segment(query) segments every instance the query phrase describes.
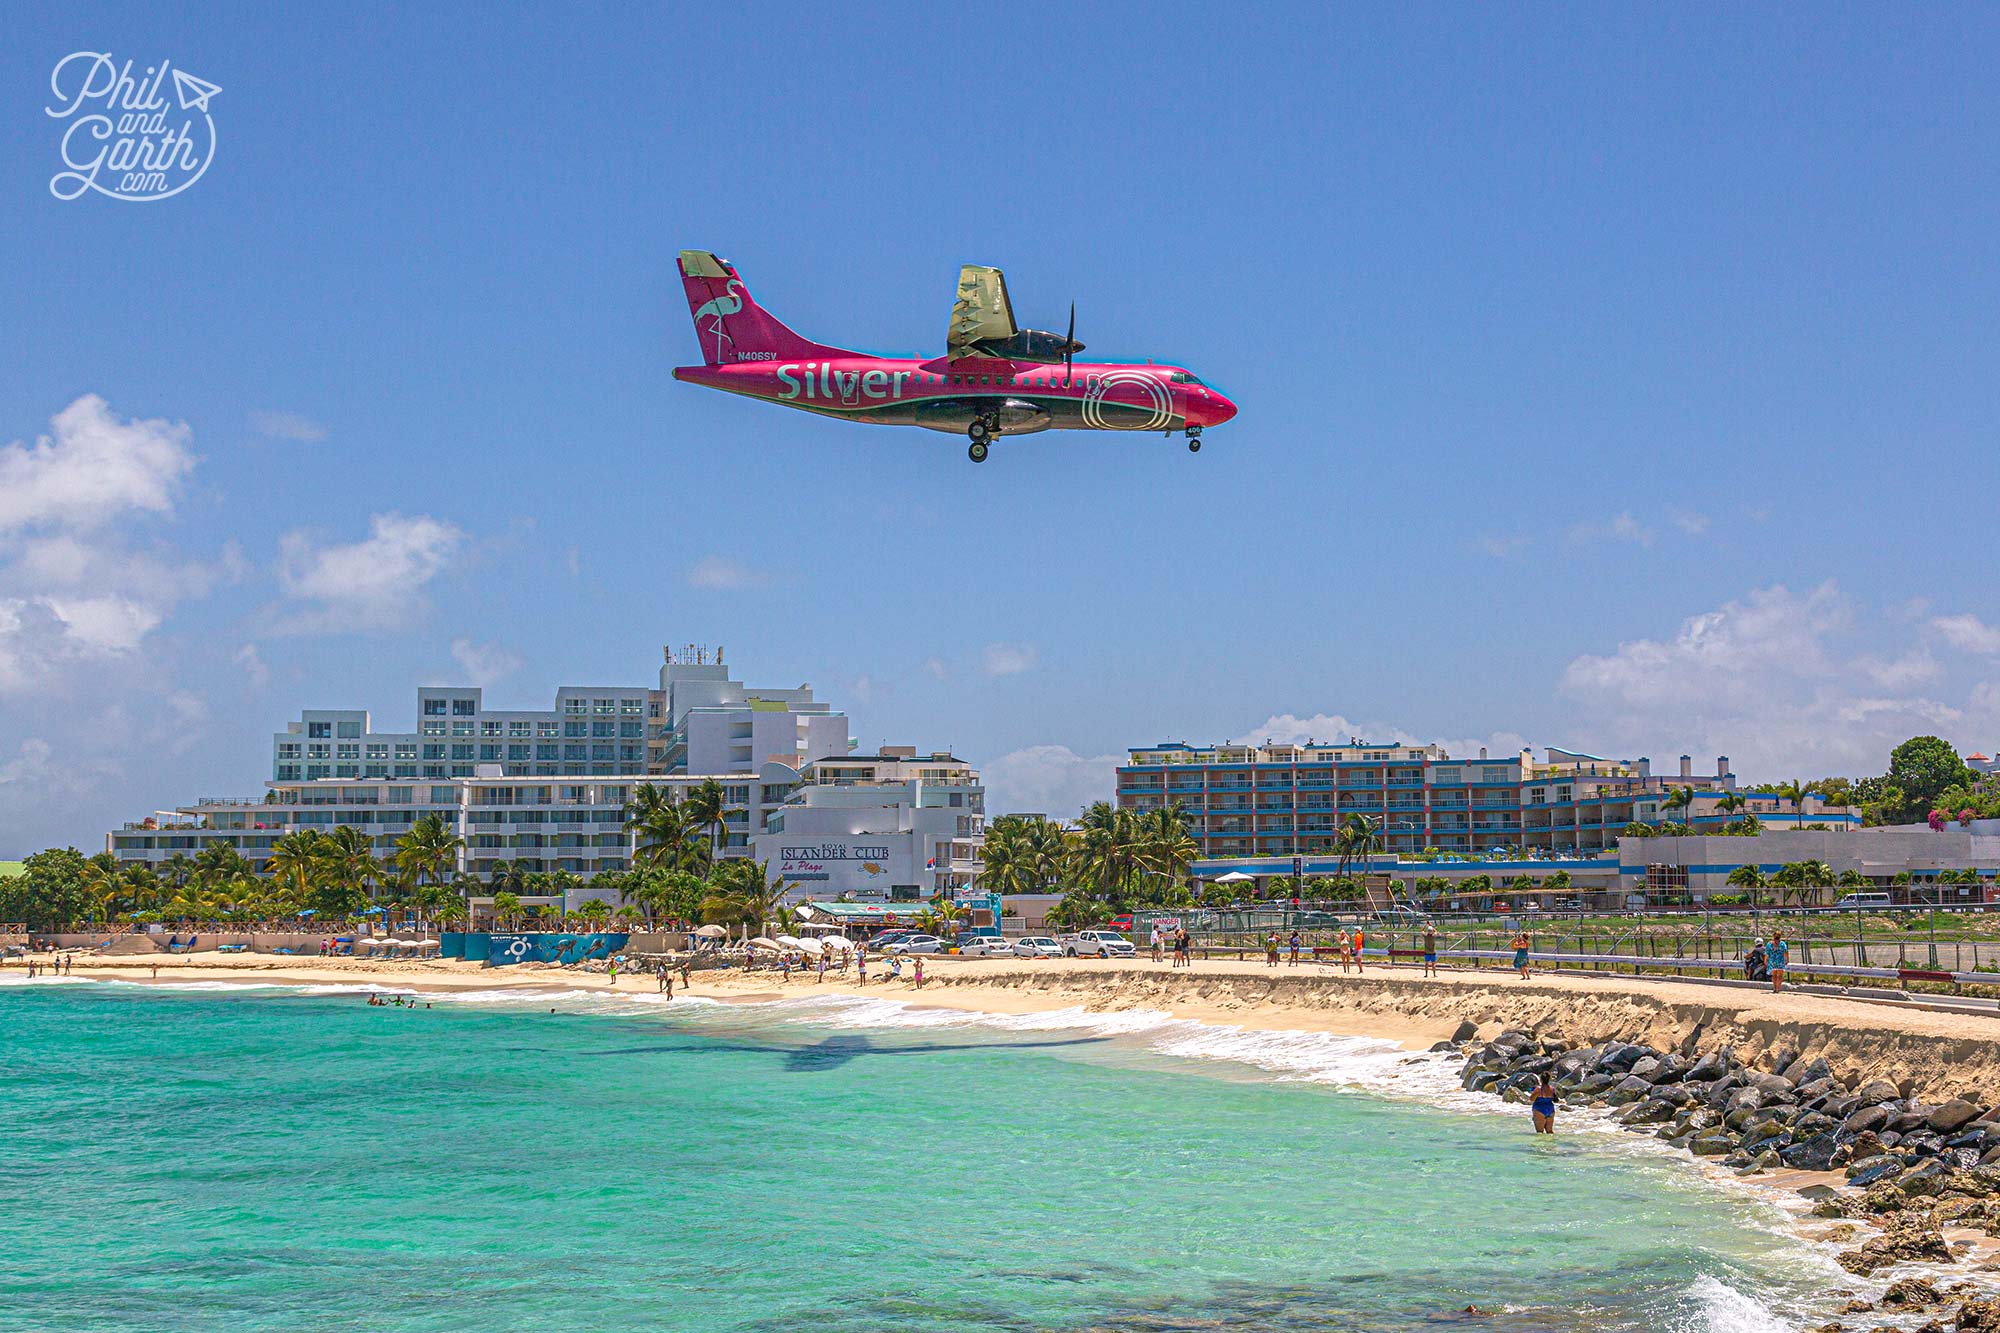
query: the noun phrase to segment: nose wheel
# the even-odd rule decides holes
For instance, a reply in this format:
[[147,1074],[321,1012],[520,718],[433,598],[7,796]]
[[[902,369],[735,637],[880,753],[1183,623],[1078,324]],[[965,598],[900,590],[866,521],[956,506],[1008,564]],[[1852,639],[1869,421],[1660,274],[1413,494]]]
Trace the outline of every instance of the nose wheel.
[[1198,453],[1201,447],[1201,427],[1189,427],[1186,432],[1187,438],[1187,447],[1189,451]]
[[987,460],[990,446],[984,441],[976,440],[969,445],[968,456],[975,463],[981,463]]

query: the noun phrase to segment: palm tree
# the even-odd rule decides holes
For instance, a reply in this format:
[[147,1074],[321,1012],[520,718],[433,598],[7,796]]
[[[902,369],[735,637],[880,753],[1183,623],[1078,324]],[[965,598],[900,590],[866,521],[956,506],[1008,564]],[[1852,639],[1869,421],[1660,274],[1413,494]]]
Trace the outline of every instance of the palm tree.
[[1803,801],[1812,794],[1810,785],[1796,778],[1788,783],[1779,784],[1775,789],[1774,794],[1792,805],[1795,817],[1795,827],[1803,827]]
[[319,847],[323,836],[317,829],[307,828],[283,835],[274,840],[267,870],[272,879],[297,898],[303,899],[309,895],[322,876],[323,863]]
[[1768,886],[1769,882],[1759,865],[1741,865],[1727,875],[1726,883],[1732,886],[1741,887],[1751,891],[1748,896],[1753,907],[1757,901],[1756,891]]
[[1352,812],[1344,819],[1335,839],[1335,848],[1339,858],[1336,877],[1346,878],[1351,867],[1358,861],[1362,864],[1365,884],[1367,861],[1383,846],[1378,826],[1368,815]]
[[319,845],[319,853],[324,859],[329,877],[340,883],[360,889],[364,894],[369,893],[373,885],[384,877],[384,865],[372,854],[373,840],[352,825],[340,825],[323,838]]
[[715,924],[742,923],[759,929],[776,915],[784,894],[783,883],[769,874],[768,863],[739,858],[724,862],[717,870],[712,881],[712,893],[701,903],[701,912],[705,920]]
[[212,889],[250,871],[250,866],[234,846],[223,842],[211,842],[199,851],[193,861],[193,880],[205,888]]
[[419,817],[408,832],[397,840],[394,860],[399,870],[419,884],[432,880],[442,879],[447,869],[455,868],[458,854],[465,842],[450,830],[439,815],[432,813]]
[[160,873],[170,889],[177,889],[186,883],[193,873],[193,863],[184,853],[176,852],[161,863]]
[[1141,839],[1140,860],[1147,870],[1162,877],[1169,891],[1180,888],[1188,871],[1200,853],[1199,846],[1188,833],[1182,807],[1175,803],[1150,811],[1141,821],[1140,834]]
[[726,835],[726,817],[732,808],[728,806],[724,788],[715,778],[706,778],[686,792],[681,803],[687,815],[690,827],[708,837],[709,861],[721,861]]
[[1684,815],[1689,811],[1694,795],[1693,788],[1684,785],[1670,789],[1662,804],[1663,811],[1679,811]]
[[676,870],[687,868],[701,832],[686,804],[673,801],[671,793],[654,784],[642,784],[634,791],[634,799],[628,807],[625,828],[635,837],[635,865]]

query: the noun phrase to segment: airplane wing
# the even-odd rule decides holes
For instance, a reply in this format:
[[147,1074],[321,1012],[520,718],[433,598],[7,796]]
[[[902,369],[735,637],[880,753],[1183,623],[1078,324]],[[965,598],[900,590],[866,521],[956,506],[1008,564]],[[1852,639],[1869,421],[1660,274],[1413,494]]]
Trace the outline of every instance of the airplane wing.
[[948,331],[948,350],[954,356],[970,352],[977,343],[986,340],[1004,341],[1018,333],[1002,271],[996,268],[966,264],[962,270]]

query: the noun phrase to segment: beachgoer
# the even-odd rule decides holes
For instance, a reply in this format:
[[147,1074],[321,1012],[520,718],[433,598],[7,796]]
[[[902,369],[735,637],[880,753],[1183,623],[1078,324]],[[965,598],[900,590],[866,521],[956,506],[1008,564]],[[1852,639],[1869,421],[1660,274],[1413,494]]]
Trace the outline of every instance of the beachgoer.
[[1513,966],[1517,969],[1522,979],[1530,979],[1529,951],[1531,946],[1531,937],[1524,928],[1514,936],[1510,946],[1514,949]]
[[663,961],[657,968],[656,977],[658,991],[664,992],[668,983],[667,969]]
[[608,969],[609,984],[613,986],[617,985],[617,962],[616,958],[612,958],[609,962]]
[[1267,967],[1276,967],[1279,962],[1279,948],[1277,935],[1273,932],[1267,935],[1266,945]]
[[158,971],[158,963],[151,964],[151,979],[157,979]]
[[891,953],[889,960],[889,976],[891,980],[901,980],[901,957]]
[[824,952],[823,952],[818,962],[817,973],[817,984],[823,984],[828,964],[827,959]]
[[1364,939],[1364,931],[1357,925],[1352,937],[1353,959],[1356,972],[1363,971]]
[[1299,962],[1302,940],[1299,932],[1294,928],[1289,937],[1289,966],[1296,967]]
[[1161,928],[1155,923],[1150,929],[1149,944],[1151,959],[1156,963],[1162,960],[1163,945]]
[[858,984],[865,985],[867,978],[867,963],[865,950],[857,950]]
[[1557,1107],[1557,1093],[1545,1072],[1540,1078],[1532,1097],[1531,1112],[1535,1133],[1553,1134],[1554,1117]]
[[1192,965],[1192,943],[1191,936],[1186,928],[1182,927],[1178,932],[1177,940],[1183,967],[1191,969]]
[[913,960],[914,974],[914,988],[921,988],[924,983],[924,966],[922,957],[917,957]]
[[791,954],[787,952],[781,956],[781,982],[789,983],[792,969],[792,963]]
[[686,989],[691,986],[691,963],[685,959],[680,966],[683,989]]
[[1789,947],[1781,932],[1774,931],[1766,951],[1767,960],[1774,993],[1781,991],[1784,974],[1788,960]]
[[1437,945],[1435,927],[1431,922],[1425,922],[1422,938],[1423,960],[1423,975],[1433,977],[1438,976]]

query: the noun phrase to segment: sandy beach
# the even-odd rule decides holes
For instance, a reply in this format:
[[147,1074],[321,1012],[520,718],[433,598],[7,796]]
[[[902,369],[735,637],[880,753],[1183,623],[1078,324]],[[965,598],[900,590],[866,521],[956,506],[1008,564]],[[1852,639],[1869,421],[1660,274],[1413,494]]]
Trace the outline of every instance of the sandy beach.
[[[1275,1031],[1314,1031],[1383,1039],[1416,1051],[1453,1036],[1468,1022],[1485,1038],[1511,1026],[1583,1045],[1614,1038],[1666,1048],[1697,1042],[1705,1049],[1727,1044],[1749,1065],[1787,1048],[1910,1085],[1912,1094],[1933,1101],[1954,1095],[1991,1099],[2000,1092],[2000,1009],[1993,1014],[1949,1013],[1813,994],[1770,992],[1617,976],[1544,974],[1527,981],[1493,970],[1422,977],[1415,967],[1373,967],[1357,975],[1319,964],[1271,968],[1258,961],[1200,961],[1186,971],[1148,960],[995,960],[926,958],[927,985],[917,991],[906,964],[903,979],[890,983],[876,966],[865,988],[852,977],[797,975],[787,984],[776,971],[697,970],[687,994],[748,1002],[789,993],[862,994],[992,1013],[1019,1014],[1074,1007],[1107,1012],[1141,1007],[1196,1021]],[[351,984],[438,992],[499,989],[612,990],[607,974],[533,963],[500,968],[446,959],[404,960],[201,954],[104,958],[76,955],[72,976],[162,983]],[[656,989],[649,975],[625,973],[615,989],[630,992]]]

